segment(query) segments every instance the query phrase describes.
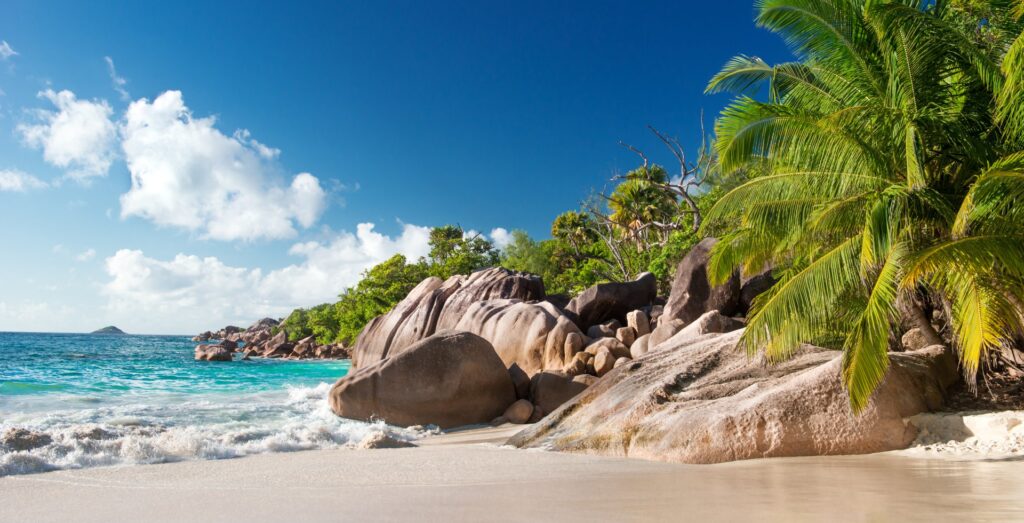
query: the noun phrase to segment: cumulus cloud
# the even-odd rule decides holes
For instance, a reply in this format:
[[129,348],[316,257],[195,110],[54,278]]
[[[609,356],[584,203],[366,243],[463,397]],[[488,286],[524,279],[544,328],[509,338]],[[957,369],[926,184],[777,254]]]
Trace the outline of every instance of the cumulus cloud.
[[326,205],[326,194],[317,178],[308,173],[298,173],[286,184],[271,161],[278,151],[253,140],[245,130],[229,137],[216,129],[214,117],[195,118],[185,104],[180,91],[167,91],[152,101],[140,98],[129,106],[121,127],[123,152],[131,175],[131,189],[121,196],[121,217],[138,216],[158,224],[199,232],[203,238],[222,240],[247,240],[287,238],[296,235],[295,225],[308,228],[320,217]]
[[94,258],[96,254],[95,249],[90,248],[76,255],[75,259],[80,262],[86,262]]
[[0,192],[6,191],[11,192],[24,192],[28,190],[45,188],[49,186],[47,183],[33,176],[18,170],[0,170]]
[[51,102],[57,110],[38,110],[34,112],[39,123],[31,124],[21,124],[16,128],[26,144],[43,151],[44,160],[53,165],[67,170],[70,177],[81,182],[97,176],[105,176],[114,160],[117,135],[117,127],[111,119],[114,111],[105,100],[79,100],[73,92],[66,90],[58,92],[49,89],[38,93],[38,96]]
[[19,54],[4,40],[5,41],[0,41],[0,60],[6,60],[10,58]]
[[498,249],[503,249],[512,242],[512,235],[507,229],[500,227],[491,230],[490,235],[489,235],[492,242]]
[[106,270],[111,279],[103,289],[109,300],[109,308],[119,314],[142,315],[148,318],[161,318],[174,324],[156,326],[151,329],[183,332],[214,327],[223,324],[248,322],[264,315],[285,315],[296,307],[334,301],[342,290],[357,283],[365,270],[397,254],[403,254],[412,261],[429,253],[429,228],[405,223],[400,234],[393,237],[377,232],[373,223],[358,224],[355,233],[342,232],[327,242],[312,241],[294,244],[288,253],[303,258],[301,262],[267,272],[260,269],[229,266],[217,258],[180,254],[169,260],[161,260],[146,256],[141,250],[122,249],[106,260]]
[[113,88],[120,96],[122,100],[126,101],[130,100],[130,95],[126,88],[127,80],[118,74],[112,58],[106,55],[104,58],[108,68],[108,74],[111,80]]

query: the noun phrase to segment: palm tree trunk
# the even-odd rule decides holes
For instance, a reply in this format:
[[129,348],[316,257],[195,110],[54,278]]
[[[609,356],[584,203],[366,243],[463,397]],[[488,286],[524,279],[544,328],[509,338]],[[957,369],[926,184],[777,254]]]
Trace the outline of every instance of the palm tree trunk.
[[925,313],[922,307],[912,298],[909,297],[901,300],[899,307],[905,323],[913,328],[919,329],[926,341],[928,345],[947,345],[946,341],[942,338],[932,325],[930,320]]

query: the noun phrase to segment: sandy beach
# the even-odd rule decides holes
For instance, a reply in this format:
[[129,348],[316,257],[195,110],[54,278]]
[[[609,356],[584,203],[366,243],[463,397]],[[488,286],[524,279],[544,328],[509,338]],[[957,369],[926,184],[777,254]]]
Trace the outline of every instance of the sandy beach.
[[957,461],[913,458],[895,454],[760,460],[705,466],[682,465],[506,448],[497,445],[514,427],[461,432],[428,439],[419,448],[368,450],[333,450],[261,455],[237,459],[73,470],[0,478],[0,503],[5,521],[224,521],[598,521],[682,520],[725,521],[755,518],[760,521],[912,521],[937,520],[1004,521],[1024,518],[1024,478],[1019,460],[985,461]]

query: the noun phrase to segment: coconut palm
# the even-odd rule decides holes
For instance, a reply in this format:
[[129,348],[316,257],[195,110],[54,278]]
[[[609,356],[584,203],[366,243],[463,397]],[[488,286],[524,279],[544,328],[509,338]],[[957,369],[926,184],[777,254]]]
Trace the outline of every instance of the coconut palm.
[[[743,338],[748,351],[764,349],[770,360],[783,359],[802,343],[838,337],[845,355],[843,376],[854,410],[862,409],[888,369],[888,350],[901,320],[915,324],[931,342],[943,342],[922,305],[931,304],[945,310],[965,375],[972,380],[986,352],[1009,340],[1019,329],[1024,290],[1024,156],[1020,152],[1024,130],[1022,46],[1019,27],[1011,29],[1017,37],[1000,58],[979,48],[951,17],[948,2],[861,0],[760,0],[757,23],[785,38],[799,60],[772,66],[755,57],[735,57],[711,81],[707,91],[765,92],[766,102],[741,93],[716,121],[716,149],[724,172],[745,168],[752,179],[726,194],[706,216],[707,227],[728,231],[713,251],[711,278],[723,282],[738,264],[752,270],[771,262],[784,267],[779,282],[756,302]],[[1008,7],[993,1],[993,8],[1008,12]]]
[[679,204],[671,194],[660,186],[669,180],[666,171],[658,165],[641,167],[629,172],[622,181],[607,198],[611,214],[607,217],[618,226],[624,236],[629,239],[641,250],[652,242],[662,241],[667,233],[662,227],[650,227],[672,222],[674,217],[680,214],[678,210]]

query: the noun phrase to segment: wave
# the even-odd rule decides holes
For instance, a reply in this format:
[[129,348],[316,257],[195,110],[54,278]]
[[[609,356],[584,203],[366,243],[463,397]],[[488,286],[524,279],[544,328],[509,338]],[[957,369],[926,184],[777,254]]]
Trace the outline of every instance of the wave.
[[367,439],[383,435],[401,441],[410,442],[424,435],[426,430],[396,428],[380,422],[366,423],[340,418],[330,411],[326,396],[331,384],[321,383],[314,387],[287,387],[284,391],[238,396],[212,396],[186,402],[176,398],[151,399],[147,402],[19,415],[0,422],[0,435],[15,429],[26,429],[33,434],[40,446],[19,449],[11,443],[0,447],[0,476],[99,466],[161,463],[197,459],[223,459],[262,453],[352,447]]

